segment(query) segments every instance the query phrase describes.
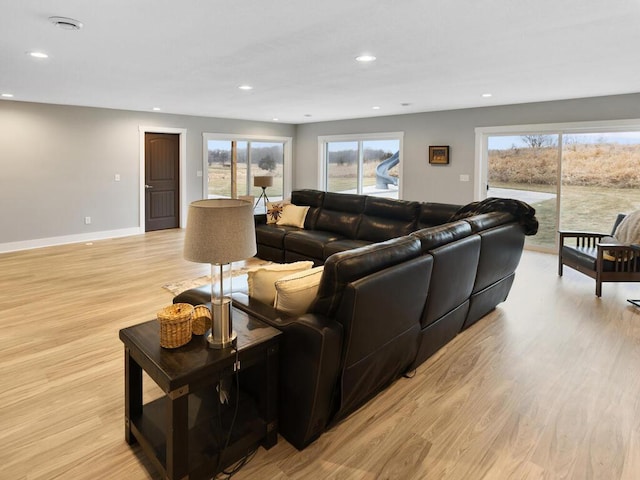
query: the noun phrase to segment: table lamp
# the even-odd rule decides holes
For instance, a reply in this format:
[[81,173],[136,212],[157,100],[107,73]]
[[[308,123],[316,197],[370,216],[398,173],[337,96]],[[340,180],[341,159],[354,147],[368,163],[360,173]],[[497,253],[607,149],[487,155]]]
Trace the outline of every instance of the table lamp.
[[262,187],[262,192],[255,203],[254,208],[258,205],[262,198],[264,203],[265,213],[267,210],[267,203],[269,200],[266,194],[266,188],[273,185],[273,176],[267,175],[265,176],[254,176],[254,187]]
[[[210,347],[218,349],[227,348],[235,342],[236,335],[232,328],[231,299],[224,291],[225,277],[230,271],[230,263],[252,257],[256,252],[255,230],[252,203],[236,199],[208,199],[192,202],[189,206],[184,247],[184,258],[194,262],[211,264],[211,289],[212,329],[205,335]],[[216,293],[215,282],[216,273],[218,273],[219,288]]]

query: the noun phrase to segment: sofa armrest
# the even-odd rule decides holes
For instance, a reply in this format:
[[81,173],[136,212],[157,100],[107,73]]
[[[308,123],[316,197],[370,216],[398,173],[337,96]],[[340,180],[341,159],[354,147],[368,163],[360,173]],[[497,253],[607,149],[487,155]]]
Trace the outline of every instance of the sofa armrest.
[[296,317],[290,317],[282,315],[269,305],[254,300],[244,294],[233,294],[234,306],[283,331],[280,349],[280,365],[279,432],[298,449],[302,449],[314,440],[325,430],[335,410],[335,398],[339,377],[343,336],[342,326],[337,322],[323,315],[307,313]]

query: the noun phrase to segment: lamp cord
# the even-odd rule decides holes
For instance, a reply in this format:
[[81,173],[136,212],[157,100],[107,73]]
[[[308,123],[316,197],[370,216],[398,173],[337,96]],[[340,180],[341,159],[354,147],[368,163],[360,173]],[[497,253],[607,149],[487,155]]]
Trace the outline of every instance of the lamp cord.
[[[224,446],[218,453],[218,460],[216,465],[215,472],[219,471],[223,452],[228,448],[239,410],[240,391],[239,378],[239,368],[236,367],[239,365],[239,351],[236,343],[231,345],[235,352],[235,362],[236,368],[235,372],[236,386],[236,401],[232,420]],[[226,475],[225,477],[221,477],[216,473],[214,479],[219,479],[228,480],[240,470],[253,456],[255,453],[255,449],[253,452],[249,452],[245,457],[238,462],[239,464],[234,467],[229,471],[224,470],[220,473]],[[222,418],[219,414],[221,424],[222,426]],[[218,407],[220,412],[220,404],[218,401]]]

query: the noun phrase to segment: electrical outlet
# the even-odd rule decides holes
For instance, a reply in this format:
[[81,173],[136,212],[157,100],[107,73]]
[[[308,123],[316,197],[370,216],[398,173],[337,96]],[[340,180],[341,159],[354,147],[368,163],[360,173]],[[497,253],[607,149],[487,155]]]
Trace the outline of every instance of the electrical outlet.
[[467,174],[462,174],[459,176],[459,180],[462,182],[469,182],[470,180],[470,176]]
[[121,179],[120,174],[116,173],[114,176],[114,181],[119,182]]
[[201,177],[203,176],[203,172],[202,170],[198,170],[197,173],[197,177]]
[[84,219],[84,223],[87,225],[91,224],[91,218],[90,216],[86,216]]

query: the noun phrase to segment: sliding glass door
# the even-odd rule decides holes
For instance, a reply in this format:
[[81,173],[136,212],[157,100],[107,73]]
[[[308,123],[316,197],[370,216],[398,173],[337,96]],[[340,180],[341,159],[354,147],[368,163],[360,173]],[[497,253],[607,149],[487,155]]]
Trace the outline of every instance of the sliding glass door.
[[512,134],[502,134],[498,131],[483,134],[484,150],[486,162],[486,196],[513,198],[525,201],[535,207],[540,226],[538,235],[526,239],[528,247],[549,251],[556,251],[557,229],[586,230],[610,233],[617,213],[627,213],[640,208],[640,130],[635,129],[607,130],[591,126],[582,128],[560,129],[556,132],[530,130]]
[[[273,185],[264,190],[269,200],[281,200],[285,196],[286,188],[290,184],[291,138],[286,138],[235,136],[212,134],[204,134],[204,159],[206,175],[204,186],[207,198],[234,198],[252,196],[255,202],[260,196],[262,192],[262,187],[254,187],[254,176],[273,176]],[[264,202],[260,201],[256,206],[256,212],[262,212],[264,208]]]
[[488,136],[487,141],[487,155],[488,172],[487,197],[513,198],[527,202],[536,208],[536,215],[540,223],[538,235],[526,238],[529,245],[547,248],[554,245],[557,222],[557,203],[559,156],[558,146],[559,134],[548,134],[546,135],[522,135]]

